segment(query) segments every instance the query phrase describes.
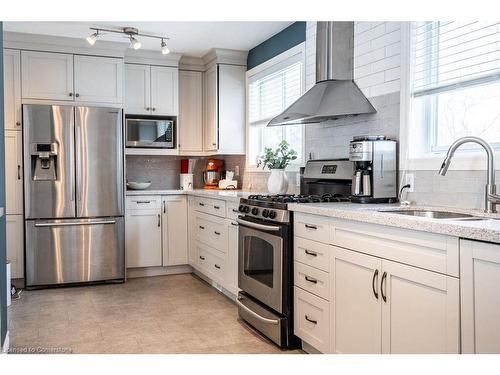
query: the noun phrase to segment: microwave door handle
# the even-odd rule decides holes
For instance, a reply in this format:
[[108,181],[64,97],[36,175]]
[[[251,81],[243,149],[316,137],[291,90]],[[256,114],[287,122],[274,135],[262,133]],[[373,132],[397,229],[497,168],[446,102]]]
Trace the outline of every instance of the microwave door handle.
[[237,218],[236,221],[241,225],[249,227],[255,229],[270,231],[279,231],[280,227],[279,226],[275,226],[260,224],[252,222],[251,222]]

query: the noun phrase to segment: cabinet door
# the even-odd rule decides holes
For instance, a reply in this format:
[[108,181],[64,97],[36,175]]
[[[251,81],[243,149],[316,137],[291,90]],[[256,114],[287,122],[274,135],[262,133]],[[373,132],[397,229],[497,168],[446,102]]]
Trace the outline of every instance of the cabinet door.
[[5,129],[16,130],[21,130],[21,84],[20,61],[20,51],[18,50],[4,49],[4,123]]
[[224,154],[245,154],[245,79],[246,67],[242,66],[219,64],[218,79],[218,152]]
[[90,56],[74,55],[75,100],[79,101],[88,102],[113,103],[122,103],[123,93],[123,59],[119,58],[114,58]]
[[179,71],[179,114],[178,129],[179,139],[178,146],[181,151],[203,151],[203,96],[202,73],[191,71]]
[[459,280],[456,278],[390,261],[382,260],[381,290],[382,304],[382,352],[386,354],[394,353],[405,354],[423,354],[460,353],[459,329]]
[[6,187],[6,214],[23,214],[23,182],[22,178],[23,174],[22,167],[22,132],[17,131],[7,130],[5,133],[5,165]]
[[228,228],[228,246],[226,268],[224,279],[224,287],[228,290],[235,295],[239,292],[238,285],[238,223],[235,221],[230,219],[226,219],[226,224]]
[[74,90],[73,89],[73,55],[69,54],[25,51],[21,51],[22,69],[22,98],[39,99],[68,100],[73,101]]
[[6,238],[7,258],[11,263],[11,276],[13,279],[18,278],[24,278],[24,221],[22,215],[6,215]]
[[163,266],[179,265],[188,263],[188,239],[187,228],[188,224],[187,209],[187,204],[186,197],[182,196],[168,196],[163,198],[162,205],[163,219]]
[[125,64],[125,112],[128,114],[151,114],[151,69],[149,65],[129,64]]
[[178,69],[170,67],[151,66],[151,109],[153,115],[165,115],[178,116]]
[[381,260],[378,258],[335,247],[333,247],[333,262],[331,270],[332,281],[333,301],[332,317],[333,325],[333,348],[336,353],[353,354],[381,354],[381,325],[382,321],[381,312],[380,292],[378,286],[380,278]]
[[217,96],[218,94],[218,65],[214,65],[204,73],[204,111],[203,134],[203,145],[204,151],[216,151],[218,148],[218,100]]
[[162,266],[162,249],[161,212],[158,208],[153,210],[128,210],[126,220],[126,256],[128,268],[137,267]]
[[461,315],[462,353],[491,353],[500,354],[500,331],[498,327],[500,320],[500,245],[466,240],[460,240],[460,259],[461,307],[462,311]]

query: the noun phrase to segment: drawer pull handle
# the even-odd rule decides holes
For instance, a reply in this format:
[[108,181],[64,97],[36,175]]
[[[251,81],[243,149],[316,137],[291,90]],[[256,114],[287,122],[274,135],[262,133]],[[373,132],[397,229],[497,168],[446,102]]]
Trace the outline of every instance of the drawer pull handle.
[[151,203],[151,201],[134,201],[138,204],[147,204]]
[[201,256],[198,257],[202,260],[205,260],[205,257]]
[[217,231],[215,231],[214,232],[216,235],[220,235],[221,233]]
[[375,282],[376,278],[378,281],[378,275],[379,271],[380,270],[376,269],[373,275],[372,284],[372,289],[375,297],[378,301],[379,296],[378,291],[377,292],[375,288],[376,280]]
[[240,212],[236,209],[232,209],[232,212],[237,213],[238,213]]
[[310,277],[309,276],[305,276],[305,280],[314,284],[317,284],[318,280]]
[[199,205],[200,206],[204,207],[205,205],[205,204],[200,202]]
[[234,222],[231,222],[231,225],[236,226],[238,226],[238,223]]
[[309,229],[317,230],[318,229],[317,226],[308,224],[305,224],[305,227]]
[[214,264],[214,267],[218,269],[222,268],[217,264]]
[[315,252],[305,249],[304,250],[305,254],[310,255],[315,257],[319,255]]
[[220,206],[214,206],[215,209],[220,209]]
[[307,315],[305,315],[305,319],[310,322],[314,324],[317,324],[318,323],[317,320],[310,319]]
[[21,166],[19,165],[17,165],[17,179],[20,180],[21,180],[21,175],[20,170],[21,172]]
[[205,227],[200,225],[199,228],[203,230],[205,229]]
[[387,298],[384,292],[384,281],[386,280],[387,276],[387,272],[384,272],[382,276],[381,285],[381,295],[384,302],[388,301],[387,300]]

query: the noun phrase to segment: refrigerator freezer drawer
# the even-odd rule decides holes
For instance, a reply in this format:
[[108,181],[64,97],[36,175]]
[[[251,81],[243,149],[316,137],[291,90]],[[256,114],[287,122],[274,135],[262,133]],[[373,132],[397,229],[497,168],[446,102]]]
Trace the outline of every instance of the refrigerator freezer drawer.
[[35,220],[26,220],[26,286],[28,287],[121,279],[125,278],[124,251],[124,217],[113,217],[97,219]]

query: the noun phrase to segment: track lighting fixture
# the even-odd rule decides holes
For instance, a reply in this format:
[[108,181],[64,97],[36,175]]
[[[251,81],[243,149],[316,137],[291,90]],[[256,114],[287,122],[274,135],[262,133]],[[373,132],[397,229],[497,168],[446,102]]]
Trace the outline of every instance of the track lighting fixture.
[[93,28],[89,28],[94,31],[91,35],[86,38],[87,42],[91,45],[94,45],[97,39],[104,34],[101,32],[111,33],[124,34],[129,38],[130,42],[130,47],[136,50],[141,48],[142,43],[138,40],[138,36],[150,38],[161,39],[160,49],[162,54],[166,54],[171,53],[165,41],[170,39],[168,37],[164,37],[155,35],[139,33],[139,29],[131,27],[126,27],[119,29],[115,29]]
[[170,51],[165,42],[163,38],[161,40],[161,53],[164,54],[168,54]]

